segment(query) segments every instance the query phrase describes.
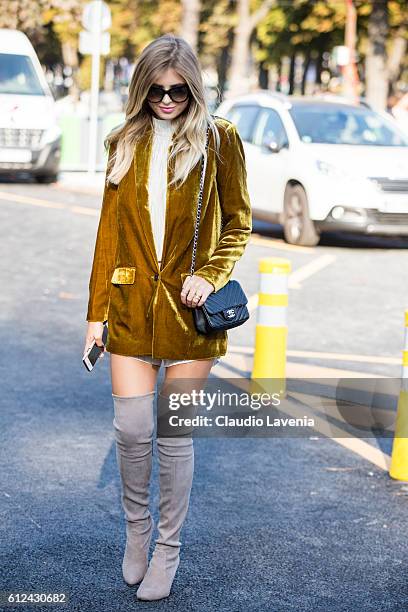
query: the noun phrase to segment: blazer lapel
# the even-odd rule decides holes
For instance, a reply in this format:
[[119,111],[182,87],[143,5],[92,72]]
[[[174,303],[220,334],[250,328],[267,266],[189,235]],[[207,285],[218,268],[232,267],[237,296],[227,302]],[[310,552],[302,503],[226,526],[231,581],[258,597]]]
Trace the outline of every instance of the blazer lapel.
[[145,238],[145,241],[150,252],[156,268],[158,268],[158,261],[155,246],[149,207],[148,188],[149,167],[151,157],[152,145],[151,130],[148,129],[144,135],[139,140],[136,144],[134,150],[134,165],[135,195],[136,208],[138,213]]
[[[180,227],[184,228],[174,236],[175,247],[180,251],[188,250],[193,241],[197,212],[202,160],[200,159],[189,175],[186,181],[181,189],[175,190],[173,186],[170,189],[171,206],[175,212],[171,214],[175,219],[179,219]],[[207,163],[204,180],[199,229],[198,234],[198,250],[199,246],[200,227],[208,204],[208,200],[213,174],[213,168],[214,158],[211,146],[209,146]],[[211,133],[209,145],[211,144]]]

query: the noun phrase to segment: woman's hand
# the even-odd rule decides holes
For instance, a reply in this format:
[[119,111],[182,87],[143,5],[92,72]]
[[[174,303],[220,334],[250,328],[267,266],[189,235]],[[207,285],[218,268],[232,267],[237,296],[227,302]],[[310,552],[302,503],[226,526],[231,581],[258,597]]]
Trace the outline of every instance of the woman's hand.
[[187,276],[184,281],[181,293],[181,299],[182,303],[190,307],[200,307],[205,301],[210,293],[214,292],[214,286],[203,278],[194,275],[192,276]]
[[92,344],[94,340],[98,346],[103,346],[103,351],[100,357],[104,357],[105,348],[102,340],[103,326],[103,322],[88,322],[85,345],[84,350],[84,356]]

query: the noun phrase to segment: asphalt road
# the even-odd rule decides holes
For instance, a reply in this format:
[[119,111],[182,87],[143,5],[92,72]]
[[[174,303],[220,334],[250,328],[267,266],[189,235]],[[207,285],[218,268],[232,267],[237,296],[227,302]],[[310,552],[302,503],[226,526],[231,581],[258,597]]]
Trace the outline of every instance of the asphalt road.
[[[112,429],[113,412],[108,357],[89,375],[81,363],[84,338],[88,278],[97,222],[98,198],[44,186],[0,184],[1,269],[0,318],[2,345],[0,372],[2,382],[0,436],[0,533],[0,591],[68,593],[69,604],[53,606],[56,610],[112,612],[139,609],[246,612],[309,612],[402,611],[408,608],[407,557],[408,487],[360,456],[324,437],[248,439],[195,439],[196,467],[189,512],[182,534],[181,562],[169,599],[154,603],[137,602],[134,588],[127,587],[122,580],[121,565],[125,536]],[[329,352],[333,354],[399,357],[403,340],[403,320],[408,276],[407,251],[403,242],[328,236],[322,245],[309,252],[280,251],[252,243],[235,270],[249,296],[257,291],[257,260],[264,255],[288,256],[295,270],[327,253],[335,256],[333,262],[300,283],[290,294],[288,350]],[[356,362],[349,359],[332,359],[329,366],[399,377],[398,364]],[[233,344],[252,346],[255,317],[246,330],[238,329],[230,337]],[[157,466],[155,462],[152,486],[152,509],[157,521]],[[279,231],[259,225],[254,229],[272,240],[280,240]],[[328,365],[327,358],[298,357],[304,363]],[[46,606],[24,605],[4,608],[12,610],[50,609]]]

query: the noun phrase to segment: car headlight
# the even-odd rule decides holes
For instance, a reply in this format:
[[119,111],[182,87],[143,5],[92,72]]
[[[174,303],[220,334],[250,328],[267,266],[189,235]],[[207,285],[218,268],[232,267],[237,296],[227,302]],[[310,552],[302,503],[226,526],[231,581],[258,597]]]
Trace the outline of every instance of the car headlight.
[[42,147],[43,146],[47,144],[51,143],[58,139],[62,134],[62,132],[59,126],[58,125],[54,125],[44,131],[44,132],[41,142]]

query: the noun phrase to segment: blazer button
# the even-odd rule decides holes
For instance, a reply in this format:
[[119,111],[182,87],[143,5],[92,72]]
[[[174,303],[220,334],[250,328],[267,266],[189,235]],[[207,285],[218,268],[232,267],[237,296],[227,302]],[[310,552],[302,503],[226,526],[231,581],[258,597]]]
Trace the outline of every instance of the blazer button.
[[154,280],[156,280],[157,281],[159,277],[159,275],[160,274],[156,273],[154,275]]

